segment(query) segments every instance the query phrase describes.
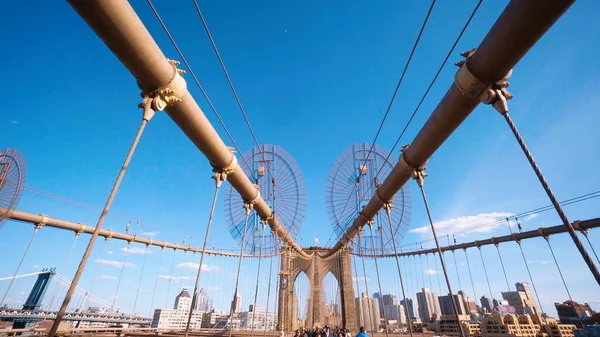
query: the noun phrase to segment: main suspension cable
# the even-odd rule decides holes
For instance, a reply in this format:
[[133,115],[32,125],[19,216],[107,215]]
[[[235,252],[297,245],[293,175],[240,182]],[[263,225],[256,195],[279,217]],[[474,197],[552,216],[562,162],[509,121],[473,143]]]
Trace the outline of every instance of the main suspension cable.
[[[147,2],[155,16],[159,22],[164,31],[168,37],[171,43],[176,50],[202,94],[222,127],[231,141],[234,147],[240,156],[244,164],[248,167],[250,172],[254,173],[240,149],[217,111],[209,97],[197,78],[191,67],[184,56],[182,52],[176,43],[173,37],[168,29],[157,11],[153,5],[151,0],[147,0]],[[253,178],[254,181],[254,175]]]

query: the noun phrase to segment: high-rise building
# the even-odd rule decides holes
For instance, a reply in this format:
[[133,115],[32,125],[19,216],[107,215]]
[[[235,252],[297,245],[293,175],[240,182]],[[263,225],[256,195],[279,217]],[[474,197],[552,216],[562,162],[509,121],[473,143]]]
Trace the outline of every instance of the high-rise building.
[[[443,315],[449,315],[447,316],[456,315],[454,310],[450,294],[445,296],[439,296],[438,299],[440,307],[441,313]],[[460,294],[454,294],[453,297],[457,307],[458,315],[466,315],[467,313],[464,303],[463,296]]]
[[398,304],[391,304],[385,305],[384,303],[384,317],[388,322],[391,321],[396,321],[399,323],[403,324],[407,322],[405,313],[404,308],[402,305]]
[[386,294],[382,296],[381,301],[383,308],[383,316],[388,320],[395,320],[401,323],[404,323],[406,319],[403,307],[399,304],[397,296],[394,294]]
[[383,305],[397,305],[399,304],[397,296],[394,294],[387,294],[382,296],[382,301]]
[[409,315],[412,320],[416,319],[414,308],[414,306],[413,299],[409,298],[406,298],[406,304],[403,299],[402,301],[401,299],[400,304],[407,308],[408,310]]
[[373,294],[373,298],[377,299],[380,312],[380,314],[383,310],[383,308],[382,295],[380,293],[376,292],[374,293]]
[[377,331],[379,328],[380,319],[381,319],[378,302],[378,299],[374,298],[368,298],[367,294],[363,292],[362,297],[356,298],[356,305],[357,321],[360,326],[364,326],[366,330],[373,331]]
[[487,296],[482,296],[480,299],[482,313],[491,313],[493,308],[493,303],[492,299],[485,297]]
[[580,328],[581,328],[585,325],[592,325],[595,323],[600,323],[600,317],[597,317],[598,321],[593,318],[600,315],[596,315],[596,312],[592,309],[588,303],[582,304],[570,300],[562,303],[554,303],[561,323],[566,324],[573,324]]
[[419,308],[419,315],[423,323],[430,322],[435,319],[439,318],[441,312],[440,311],[438,302],[436,294],[427,288],[422,288],[422,291],[416,294]]
[[478,314],[477,307],[477,306],[474,300],[468,297],[465,291],[459,289],[458,294],[462,296],[463,304],[464,307],[467,315],[474,314]]
[[507,302],[508,300],[508,305],[514,307],[517,314],[536,314],[541,315],[536,303],[533,293],[529,284],[524,282],[518,282],[514,285],[516,286],[516,291],[502,292],[502,296]]
[[[181,293],[176,297],[173,309],[156,309],[152,319],[151,327],[154,328],[178,330],[185,329],[191,307],[191,296],[184,288]],[[203,313],[198,311],[194,310],[191,317],[190,326],[191,329],[200,329],[202,325],[202,317]]]
[[234,313],[238,313],[242,312],[242,299],[240,295],[236,294],[231,304],[231,308],[232,308]]
[[180,294],[176,296],[173,309],[184,310],[189,310],[191,307],[191,300],[192,300],[190,295],[187,291],[187,289],[183,289],[181,293]]
[[203,312],[209,312],[213,309],[212,306],[213,302],[204,289],[205,288],[201,288],[197,295],[196,311],[197,310]]

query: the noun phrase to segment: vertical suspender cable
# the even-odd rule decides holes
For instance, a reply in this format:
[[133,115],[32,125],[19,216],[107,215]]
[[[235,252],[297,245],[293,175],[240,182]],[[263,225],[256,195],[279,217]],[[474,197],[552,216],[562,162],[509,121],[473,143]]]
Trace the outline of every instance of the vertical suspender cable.
[[[438,268],[437,260],[435,258],[435,254],[436,253],[432,254],[434,258],[434,265],[436,269],[436,273],[438,284],[438,288],[441,295],[442,291],[440,278],[439,274],[440,275]],[[442,257],[443,259],[443,256]]]
[[570,301],[572,301],[572,298],[569,290],[567,285],[560,267],[558,263],[548,236],[544,237],[547,243],[552,255],[554,261],[560,276],[563,284],[568,295]]
[[452,303],[456,319],[456,323],[458,326],[461,336],[461,337],[465,337],[465,333],[462,325],[460,322],[460,317],[456,301],[453,294],[442,253],[436,232],[427,200],[423,185],[423,180],[425,176],[424,167],[421,169],[415,170],[414,175],[416,181],[420,188],[426,211],[436,246],[441,265],[446,281],[450,298]]
[[477,295],[476,293],[472,275],[470,264],[466,248],[463,248],[464,250],[466,261],[467,266],[472,287],[473,293],[476,302],[477,304]]
[[170,272],[168,278],[168,285],[166,293],[165,302],[165,307],[163,308],[168,308],[168,303],[170,290],[172,279],[174,278],[173,273],[173,269],[174,269],[176,253],[177,249],[175,247],[173,250],[173,258],[172,260]]
[[[365,285],[365,290],[367,297],[366,305],[367,307],[367,314],[366,318],[368,319],[370,325],[373,320],[371,313],[371,307],[369,299],[369,294],[367,277],[363,251],[363,245],[362,238],[363,230],[361,229],[358,234],[359,238],[359,248],[362,262],[363,274]],[[362,303],[362,295],[359,294],[359,303],[363,304]]]
[[251,336],[254,336],[254,324],[257,312],[257,308],[256,307],[258,295],[260,280],[260,273],[262,257],[262,252],[264,240],[264,231],[267,224],[267,222],[265,221],[261,221],[262,229],[261,233],[261,237],[259,251],[259,258],[257,270],[257,279],[256,283],[254,299],[252,315],[251,326]]
[[[79,309],[80,313],[85,307],[86,299],[92,295],[93,294],[93,290],[98,274],[100,267],[101,263],[97,263],[97,265],[92,282],[92,283],[88,292],[84,295],[84,299],[82,300],[81,305]],[[106,251],[106,249],[107,243],[109,239],[108,236],[105,240],[103,247],[102,252],[100,256],[100,260],[103,258]]]
[[427,273],[429,277],[429,281],[431,290],[433,293],[433,289],[432,276],[433,271],[430,267],[429,259],[428,258],[428,254],[425,254],[426,261],[427,265]]
[[156,293],[157,285],[160,274],[160,272],[162,265],[162,261],[164,250],[164,245],[161,249],[161,253],[159,259],[159,260],[156,277],[151,300],[150,307],[150,316],[152,316],[153,305]]
[[244,203],[244,207],[246,212],[243,232],[239,258],[238,267],[235,286],[234,295],[230,312],[229,337],[233,336],[232,335],[233,324],[234,312],[234,308],[235,310],[234,304],[238,305],[236,300],[238,292],[239,281],[245,244],[248,222],[250,212],[252,208],[252,203]]
[[146,249],[145,249],[143,262],[140,274],[140,278],[139,278],[137,290],[134,302],[133,310],[133,314],[136,315],[136,311],[138,298],[139,297],[140,289],[143,277],[147,256],[150,252],[149,251],[149,245],[146,245]]
[[386,337],[389,336],[388,328],[387,327],[388,325],[386,312],[385,307],[383,303],[383,295],[380,278],[379,271],[378,261],[376,256],[376,252],[374,238],[374,234],[372,228],[373,222],[369,223],[370,234],[372,243],[373,251],[373,257],[375,264],[375,268],[377,277],[378,287],[380,295],[381,306],[383,310],[384,328]]
[[[454,249],[452,249],[452,251],[453,259],[456,271],[458,283],[459,283],[459,287],[462,291],[463,288],[461,282],[458,266],[456,258]],[[448,234],[448,244],[450,247],[450,239]],[[456,240],[454,237],[454,244],[456,244]]]
[[[66,273],[66,269],[68,265],[73,251],[77,241],[80,235],[80,232],[75,232],[75,237],[72,244],[67,257],[65,261],[65,263],[60,274],[63,275]],[[56,297],[59,286],[58,282],[54,290],[48,309],[50,311],[55,298]],[[47,312],[46,317],[46,319],[48,314]]]
[[506,272],[501,254],[499,248],[499,244],[495,242],[494,243],[495,247],[496,245],[498,255],[501,265],[506,283],[508,291],[510,291],[510,287]]
[[142,135],[147,123],[154,115],[155,111],[151,109],[152,99],[148,98],[144,98],[143,105],[144,112],[142,122],[138,130],[111,191],[97,223],[75,274],[72,280],[66,295],[49,332],[47,337],[54,337],[65,313],[68,305],[79,281],[98,236],[120,185],[133,154]]
[[[539,303],[541,311],[543,311],[542,304],[538,295],[537,289],[534,282],[529,268],[528,265],[520,240],[515,240],[515,241],[518,245],[525,265],[535,294],[538,303]],[[506,218],[507,225],[511,234],[514,238],[514,235],[508,218]],[[537,314],[541,315],[542,313],[543,312],[539,312],[535,314]],[[516,219],[517,221],[518,223],[518,219]]]
[[[264,332],[262,337],[266,337],[266,334],[269,323],[269,306],[271,290],[272,272],[274,254],[271,252],[272,254],[270,258],[269,273],[269,278],[267,290],[267,291],[266,314]],[[272,236],[278,237],[273,232],[272,231]],[[278,249],[278,244],[276,244],[275,249]]]
[[217,172],[212,177],[215,181],[215,190],[212,203],[206,231],[197,273],[192,298],[192,305],[188,314],[185,331],[185,337],[187,337],[189,333],[190,325],[194,309],[197,305],[198,297],[198,289],[201,275],[202,267],[204,260],[213,218],[216,205],[218,197],[218,193],[223,181],[226,179],[226,174],[222,172]]
[[488,287],[490,295],[490,299],[494,298],[493,297],[492,291],[488,275],[486,265],[485,267],[485,262],[482,254],[481,247],[480,245],[477,245],[482,263],[484,271],[484,275],[485,274]]
[[591,242],[588,236],[588,231],[586,230],[581,230],[582,233],[586,239],[595,257],[599,264],[600,264],[600,259],[595,250],[594,247]]
[[18,273],[27,254],[32,242],[35,237],[36,234],[41,227],[40,225],[36,225],[34,229],[34,233],[30,239],[28,244],[21,259],[9,284],[6,291],[5,292],[1,301],[0,302],[0,308],[3,305],[9,291],[14,281],[14,280]]
[[558,201],[540,169],[532,155],[507,111],[502,113],[502,114],[515,137],[546,193],[563,223],[584,260],[589,268],[597,283],[600,285],[600,273],[591,257],[582,243],[562,207]]
[[[392,226],[391,211],[391,207],[392,207],[391,203],[385,203],[384,206],[387,216],[391,235],[393,250],[394,248],[394,254],[396,262],[401,289],[404,302],[404,309],[408,326],[410,337],[414,337],[413,336],[411,317],[408,308],[408,304],[400,264],[395,237],[395,233]],[[382,235],[383,237],[383,230]]]
[[131,244],[131,240],[130,242],[127,242],[127,246],[122,265],[119,277],[117,282],[117,286],[115,292],[115,293],[111,307],[112,311],[113,310],[117,299],[121,281],[125,266],[126,266],[127,262],[127,260]]

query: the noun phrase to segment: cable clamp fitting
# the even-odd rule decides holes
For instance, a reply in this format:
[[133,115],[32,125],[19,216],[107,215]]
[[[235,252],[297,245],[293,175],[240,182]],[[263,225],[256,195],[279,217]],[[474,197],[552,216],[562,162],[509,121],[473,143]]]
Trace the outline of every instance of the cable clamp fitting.
[[38,223],[35,225],[34,230],[37,232],[39,229],[47,224],[49,220],[49,216],[44,214],[40,214],[40,215],[42,218],[42,220]]
[[514,96],[508,92],[507,88],[509,85],[508,79],[512,74],[512,69],[500,80],[491,84],[481,80],[471,73],[468,67],[468,59],[476,52],[476,48],[460,54],[466,59],[455,63],[460,68],[455,76],[455,84],[459,91],[465,96],[471,99],[478,100],[485,104],[493,106],[499,113],[504,114],[508,113],[508,106],[507,102]]
[[540,235],[541,236],[548,241],[549,241],[549,237],[548,235],[544,233],[544,229],[546,228],[543,227],[539,227],[541,228],[537,228],[539,229],[537,230]]
[[[162,111],[169,105],[175,104],[181,101],[186,91],[186,82],[182,76],[185,72],[184,70],[176,68],[181,62],[167,59],[168,63],[171,64],[174,70],[173,75],[169,83],[162,87],[152,91],[143,91],[141,95],[144,99],[140,107],[145,108],[147,103],[149,108],[155,111]],[[150,101],[146,100],[147,97]]]

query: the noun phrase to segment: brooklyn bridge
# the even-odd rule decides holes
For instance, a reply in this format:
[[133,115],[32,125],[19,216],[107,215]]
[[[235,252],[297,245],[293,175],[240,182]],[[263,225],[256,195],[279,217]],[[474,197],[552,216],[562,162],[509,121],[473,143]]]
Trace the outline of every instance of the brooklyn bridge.
[[[39,64],[28,75],[31,84],[13,78],[23,70],[17,65],[8,70],[9,126],[0,155],[0,241],[3,245],[0,278],[0,335],[45,335],[292,336],[299,337],[372,335],[518,337],[600,337],[600,300],[598,186],[597,95],[594,89],[600,69],[592,38],[600,41],[600,27],[585,21],[598,5],[564,0],[513,0],[503,3],[426,1],[409,4],[379,3],[368,6],[349,3],[292,5],[224,3],[99,0],[68,0],[65,8],[42,5],[32,10],[16,3],[15,13],[34,13],[29,18],[12,16],[16,39],[4,42],[20,54],[33,46],[21,43],[31,33],[39,38]],[[364,101],[374,102],[383,86],[367,67],[393,73],[393,91],[382,109],[361,112]],[[341,111],[299,112],[335,93]],[[381,64],[344,65],[359,54],[380,57]],[[401,39],[381,42],[394,24],[402,25]],[[357,90],[351,96],[331,88],[337,86]],[[589,56],[575,49],[580,43],[589,46]],[[276,112],[280,103],[298,113]],[[544,127],[552,131],[528,144]],[[273,24],[289,27],[267,35]],[[530,111],[538,117],[519,116],[518,111]],[[59,32],[65,41],[46,40]],[[142,117],[130,118],[136,104]],[[476,161],[486,160],[496,167],[486,167]],[[346,80],[327,80],[333,74]],[[252,101],[251,95],[270,97]]]

